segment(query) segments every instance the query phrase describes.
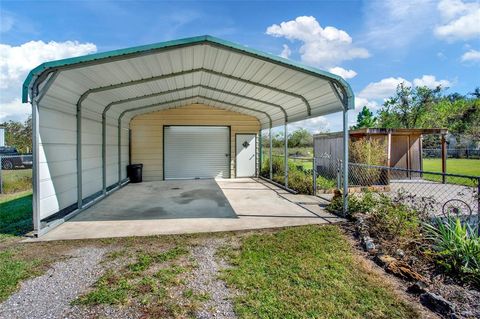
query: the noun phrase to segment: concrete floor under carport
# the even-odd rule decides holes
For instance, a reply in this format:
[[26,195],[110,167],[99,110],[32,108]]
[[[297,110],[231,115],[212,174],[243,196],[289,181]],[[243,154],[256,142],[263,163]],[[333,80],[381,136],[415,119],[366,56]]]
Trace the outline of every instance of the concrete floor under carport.
[[135,184],[129,184],[41,237],[39,240],[56,240],[138,236],[208,232],[232,231],[339,222],[343,220],[325,211],[326,201],[314,196],[292,194],[261,179],[243,178],[244,179],[196,180],[177,180],[146,182]]

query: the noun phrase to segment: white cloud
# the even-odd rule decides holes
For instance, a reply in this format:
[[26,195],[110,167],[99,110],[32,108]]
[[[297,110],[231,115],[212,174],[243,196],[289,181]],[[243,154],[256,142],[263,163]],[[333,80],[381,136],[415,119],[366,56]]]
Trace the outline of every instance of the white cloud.
[[422,78],[417,78],[413,80],[414,87],[415,86],[425,86],[431,89],[433,89],[439,86],[443,88],[445,88],[451,86],[451,83],[447,80],[436,80],[436,77],[432,75],[423,75]]
[[398,85],[401,83],[405,83],[405,85],[409,86],[413,85],[409,81],[403,78],[399,77],[395,78],[393,77],[389,77],[376,82],[369,83],[357,96],[365,99],[374,100],[384,99],[394,94]]
[[461,58],[461,61],[464,62],[480,62],[480,51],[472,49],[463,54]]
[[1,103],[0,108],[0,123],[10,120],[19,121],[24,121],[31,112],[30,105],[26,103],[23,105],[20,98],[16,98],[8,103]]
[[408,47],[418,41],[419,37],[431,32],[431,28],[438,20],[437,14],[432,14],[435,9],[435,2],[431,0],[425,0],[421,1],[415,0],[384,0],[380,1],[367,1],[364,10],[365,14],[366,30],[364,41],[370,45],[383,49],[391,50],[392,48],[399,49],[403,49]]
[[20,104],[21,85],[27,74],[30,70],[42,63],[47,61],[88,54],[96,52],[97,48],[93,43],[81,43],[74,41],[57,42],[53,41],[47,43],[42,41],[31,41],[17,46],[13,46],[6,44],[0,44],[0,119],[2,121],[11,119],[20,120],[24,119],[29,111],[29,106]]
[[466,40],[477,38],[480,36],[480,2],[464,2],[461,0],[443,0],[438,3],[437,8],[442,17],[442,24],[435,27],[434,31],[436,36],[447,41]]
[[378,109],[380,105],[377,101],[373,100],[369,100],[365,98],[359,97],[355,97],[355,109],[360,109],[364,107],[362,106],[366,106],[369,108],[374,110]]
[[31,41],[18,46],[12,46],[5,44],[0,44],[0,88],[4,89],[16,84],[23,79],[30,70],[43,62],[47,61],[88,54],[96,52],[97,48],[93,43],[80,43],[76,41],[57,42],[53,41],[46,43],[42,41]]
[[353,45],[352,39],[348,33],[344,31],[331,26],[322,28],[314,16],[300,16],[293,20],[272,25],[266,29],[266,34],[276,37],[283,37],[293,42],[296,41],[302,42],[299,51],[302,61],[314,65],[327,68],[337,65],[343,61],[359,58],[366,58],[370,56],[367,50]]
[[353,70],[349,70],[339,67],[332,67],[334,68],[330,68],[329,71],[330,72],[334,74],[338,75],[346,79],[354,78],[357,74],[358,73]]
[[284,44],[283,47],[283,49],[281,53],[280,54],[281,57],[285,58],[289,58],[289,56],[290,56],[292,52],[288,45]]
[[319,116],[321,117],[317,117],[292,123],[288,125],[288,129],[291,133],[292,132],[298,129],[304,128],[313,133],[325,132],[329,130],[330,128],[330,121],[329,121],[323,116]]
[[403,83],[407,86],[424,86],[433,89],[440,85],[444,88],[453,85],[449,80],[437,80],[435,76],[431,75],[423,75],[421,78],[415,78],[412,82],[400,77],[391,77],[382,79],[379,81],[370,83],[355,96],[355,103],[356,109],[359,109],[366,105],[368,107],[375,110],[379,108],[384,101],[386,99],[394,95],[399,84]]

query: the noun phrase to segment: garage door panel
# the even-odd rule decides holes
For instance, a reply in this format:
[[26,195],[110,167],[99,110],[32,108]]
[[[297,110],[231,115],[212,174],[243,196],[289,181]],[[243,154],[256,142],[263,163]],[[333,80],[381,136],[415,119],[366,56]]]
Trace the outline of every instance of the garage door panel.
[[229,152],[230,131],[228,127],[192,126],[167,126],[164,131],[165,145],[165,179],[181,179],[229,177]]

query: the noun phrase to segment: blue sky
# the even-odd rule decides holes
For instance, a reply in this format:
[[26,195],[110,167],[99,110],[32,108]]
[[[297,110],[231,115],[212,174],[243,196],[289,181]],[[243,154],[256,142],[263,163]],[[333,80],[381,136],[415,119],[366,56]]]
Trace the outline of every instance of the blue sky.
[[[173,2],[151,1],[2,1],[0,6],[0,121],[25,118],[30,107],[19,102],[21,83],[29,70],[44,61],[197,35],[209,34],[337,73],[347,78],[357,96],[357,108],[367,104],[374,110],[378,109],[384,99],[392,94],[398,83],[405,82],[410,85],[445,86],[452,92],[469,93],[480,83],[480,2],[463,0],[421,1],[274,1],[270,2],[256,1],[181,1]],[[324,130],[336,131],[342,123],[338,114],[292,125],[306,127],[313,131]],[[357,116],[353,111],[352,120]]]

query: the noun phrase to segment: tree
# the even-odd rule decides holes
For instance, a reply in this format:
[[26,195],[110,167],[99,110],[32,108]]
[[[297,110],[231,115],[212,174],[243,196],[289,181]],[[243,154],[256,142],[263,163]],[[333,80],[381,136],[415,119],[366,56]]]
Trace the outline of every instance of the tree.
[[7,146],[15,147],[19,152],[24,153],[28,153],[32,151],[32,120],[30,115],[25,122],[10,121],[0,124],[5,127],[5,142]]
[[367,128],[372,128],[376,126],[377,120],[375,116],[374,118],[373,112],[371,112],[367,106],[363,106],[362,110],[360,112],[357,117],[357,124],[353,127],[354,129]]
[[305,128],[301,128],[296,130],[290,134],[289,133],[288,140],[288,146],[291,147],[303,147],[312,146],[313,144],[313,137],[311,133],[306,129]]
[[414,128],[421,127],[421,119],[425,114],[429,114],[431,110],[442,97],[441,93],[443,89],[439,86],[433,90],[426,87],[411,87],[404,84],[406,83],[400,83],[397,87],[395,95],[385,101],[379,113],[379,126],[389,128]]

